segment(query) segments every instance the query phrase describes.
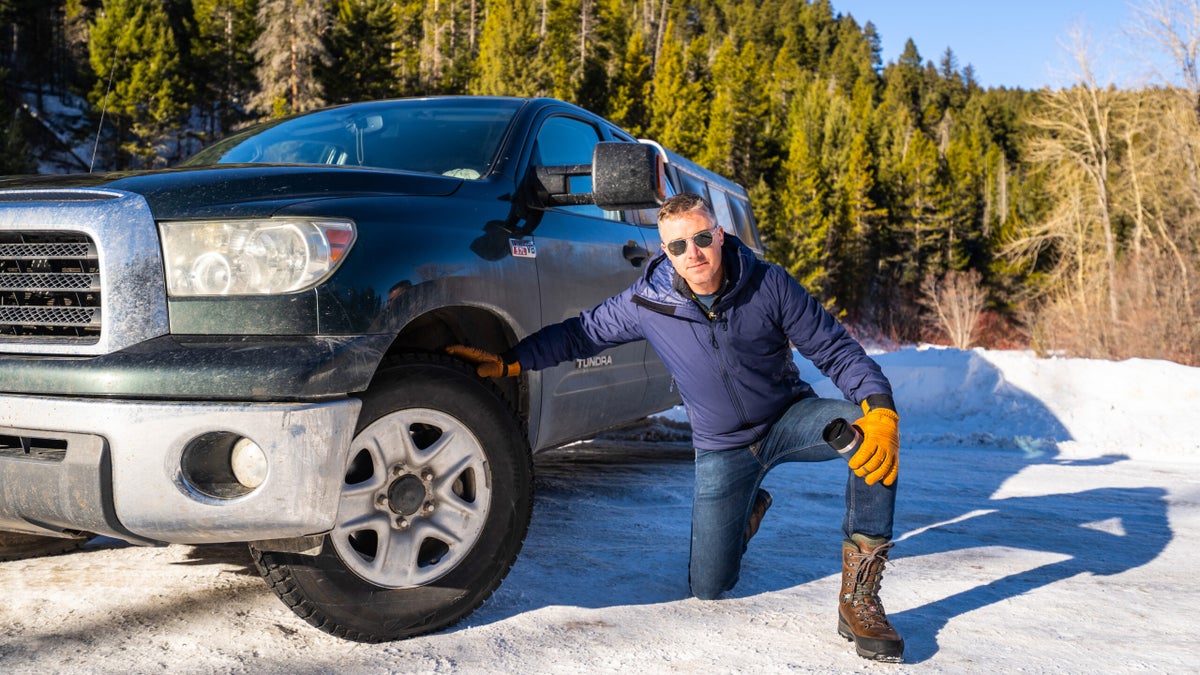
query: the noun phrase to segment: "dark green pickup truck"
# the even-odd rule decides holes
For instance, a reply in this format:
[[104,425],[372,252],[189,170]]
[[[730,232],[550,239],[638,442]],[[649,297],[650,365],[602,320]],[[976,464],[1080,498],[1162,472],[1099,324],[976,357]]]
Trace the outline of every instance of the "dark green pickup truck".
[[317,628],[356,641],[390,640],[444,628],[466,615],[493,593],[517,557],[532,509],[532,454],[659,411],[678,403],[667,372],[645,343],[625,345],[596,358],[493,383],[442,352],[455,342],[500,352],[543,325],[568,318],[628,286],[659,247],[653,207],[667,194],[688,189],[707,195],[727,230],[760,247],[745,190],[651,143],[642,142],[576,106],[545,99],[448,97],[359,103],[267,123],[217,142],[174,169],[118,174],[0,178],[0,558],[66,549],[99,534],[140,544],[248,542],[263,576],[283,601]]

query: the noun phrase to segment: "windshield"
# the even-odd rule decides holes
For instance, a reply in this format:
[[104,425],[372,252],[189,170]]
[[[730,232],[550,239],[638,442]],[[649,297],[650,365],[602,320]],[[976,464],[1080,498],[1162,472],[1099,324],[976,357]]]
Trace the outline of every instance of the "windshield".
[[476,179],[486,174],[497,157],[509,125],[523,101],[516,99],[449,98],[445,99],[415,99],[364,103],[340,107],[262,124],[218,142],[183,162],[183,166],[204,166],[235,163],[314,164],[382,168]]

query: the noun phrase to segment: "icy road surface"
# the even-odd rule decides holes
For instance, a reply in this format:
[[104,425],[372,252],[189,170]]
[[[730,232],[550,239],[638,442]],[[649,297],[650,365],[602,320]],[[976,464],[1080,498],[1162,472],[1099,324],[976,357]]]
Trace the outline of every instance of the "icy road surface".
[[[680,444],[599,443],[542,458],[532,527],[519,561],[494,597],[460,626],[439,634],[378,646],[343,642],[313,629],[286,609],[259,579],[243,546],[140,548],[102,539],[73,554],[0,564],[0,669],[11,672],[487,673],[676,672],[850,672],[867,666],[835,632],[842,471],[834,463],[784,466],[767,479],[776,501],[747,555],[741,582],[727,600],[703,602],[687,597],[686,573],[691,482],[689,450]],[[1057,461],[1012,450],[911,448],[906,450],[896,558],[885,578],[882,598],[907,643],[907,665],[871,665],[881,672],[1080,672],[1196,672],[1198,604],[1195,556],[1200,547],[1200,488],[1192,470],[1136,461]]]

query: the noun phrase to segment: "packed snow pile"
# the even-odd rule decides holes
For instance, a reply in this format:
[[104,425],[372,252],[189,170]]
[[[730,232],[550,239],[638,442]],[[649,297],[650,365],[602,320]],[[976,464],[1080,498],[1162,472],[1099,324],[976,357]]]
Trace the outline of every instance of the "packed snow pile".
[[[1031,352],[944,349],[931,346],[873,355],[893,384],[902,422],[902,442],[905,446],[990,445],[1019,448],[1029,453],[1050,453],[1066,459],[1116,455],[1142,459],[1200,460],[1200,450],[1190,406],[1200,403],[1200,370],[1165,361],[1136,359],[1118,362],[1086,359],[1039,358]],[[822,396],[839,397],[840,393],[808,363],[798,359],[803,373]]]
[[[1160,360],[1132,359],[1120,362],[1072,358],[1040,358],[1030,351],[959,350],[928,345],[872,355],[891,381],[901,417],[902,446],[988,446],[1021,450],[1032,455],[1050,454],[1065,459],[1081,459],[1108,455],[1151,460],[1200,460],[1200,446],[1188,407],[1200,403],[1200,369]],[[794,355],[802,376],[822,397],[841,398],[843,394],[807,360]],[[671,421],[686,421],[686,414],[680,406],[663,415]]]

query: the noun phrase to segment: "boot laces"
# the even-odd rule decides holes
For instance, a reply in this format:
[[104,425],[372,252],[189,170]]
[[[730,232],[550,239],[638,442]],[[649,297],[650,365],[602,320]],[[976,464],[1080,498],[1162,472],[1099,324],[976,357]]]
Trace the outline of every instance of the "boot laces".
[[[851,604],[857,608],[861,607],[867,614],[876,614],[882,623],[887,623],[886,613],[878,596],[881,583],[883,569],[889,561],[884,554],[893,547],[894,543],[888,542],[867,553],[860,553],[856,571],[854,587],[850,598]],[[864,617],[864,623],[873,623],[869,617]]]

